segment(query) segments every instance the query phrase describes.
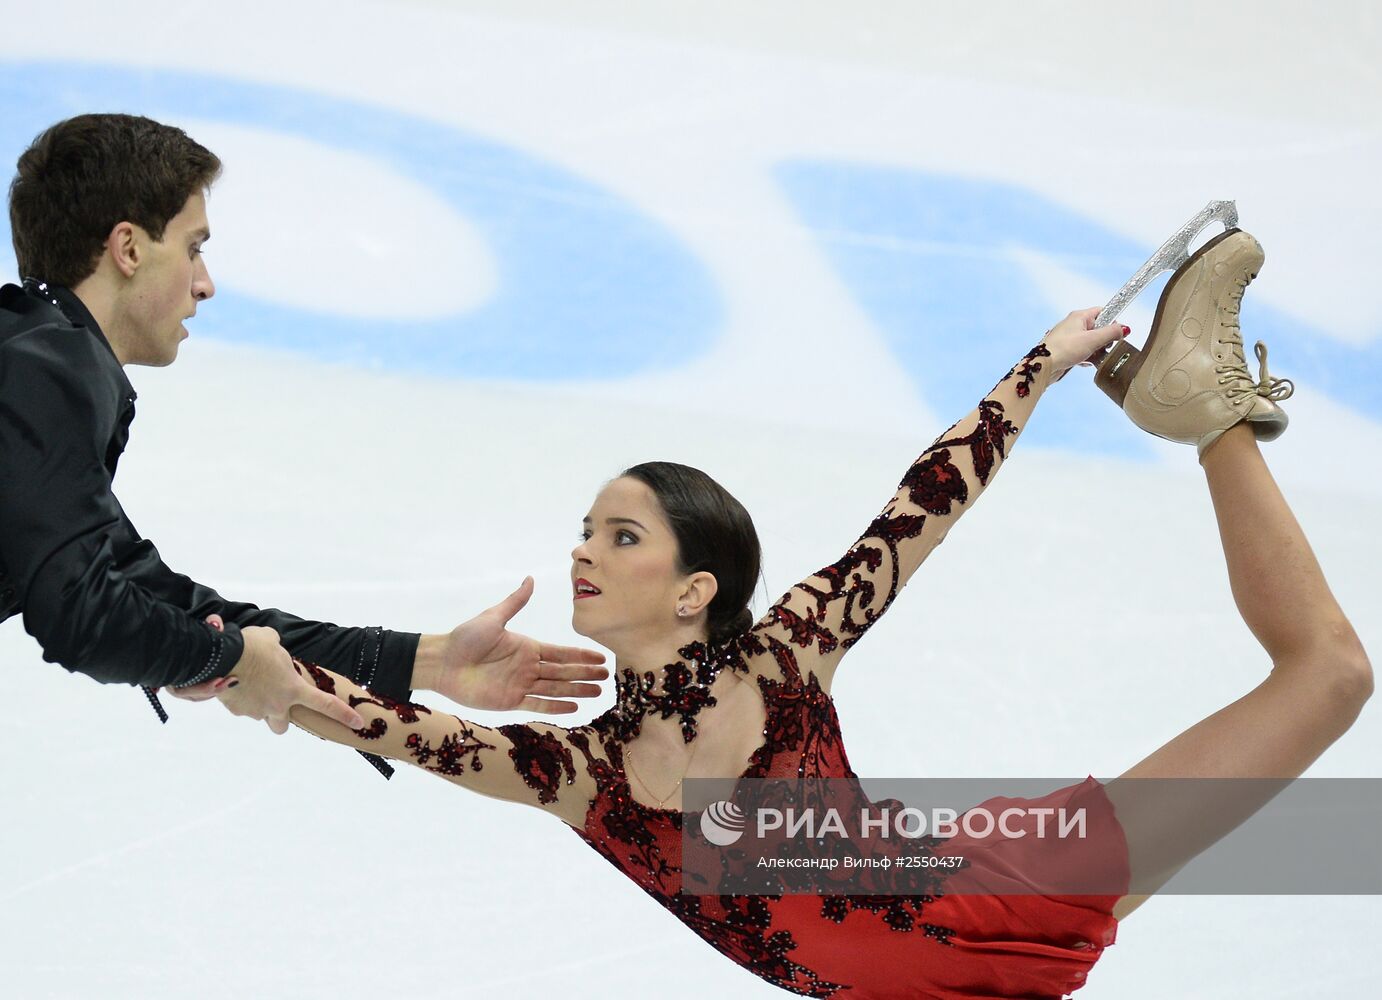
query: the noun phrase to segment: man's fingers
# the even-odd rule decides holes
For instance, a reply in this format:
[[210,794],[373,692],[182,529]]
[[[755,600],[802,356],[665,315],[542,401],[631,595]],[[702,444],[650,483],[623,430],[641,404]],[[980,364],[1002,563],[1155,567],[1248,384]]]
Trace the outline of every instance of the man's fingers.
[[517,590],[491,609],[498,612],[506,624],[511,619],[525,606],[532,595],[534,588],[533,577],[527,576]]
[[520,705],[518,710],[548,714],[566,714],[577,711],[578,707],[574,702],[556,701],[529,696],[524,698]]
[[173,696],[181,700],[186,700],[194,702],[199,702],[209,700],[217,697],[220,689],[208,691],[199,691],[195,689],[170,689]]
[[[575,647],[557,646],[540,643],[539,657],[542,661],[564,665],[569,664],[602,664],[606,658],[603,654],[596,651]],[[591,679],[598,675],[590,674]]]
[[568,683],[561,686],[566,689],[556,692],[558,695],[570,697],[597,697],[603,693],[599,685],[584,683]]
[[535,681],[528,690],[529,695],[538,695],[544,698],[598,698],[600,694],[600,685],[592,684],[588,681],[578,681],[565,678],[558,680],[546,677],[539,681]]
[[544,663],[543,675],[544,679],[563,681],[595,681],[607,679],[609,675],[608,668],[593,665],[561,663]]
[[216,697],[224,690],[228,683],[225,678],[219,678],[188,687],[170,687],[169,691],[173,696],[183,700],[196,701],[204,701]]
[[304,699],[301,704],[353,730],[365,729],[366,723],[362,715],[338,697],[313,688],[309,696]]

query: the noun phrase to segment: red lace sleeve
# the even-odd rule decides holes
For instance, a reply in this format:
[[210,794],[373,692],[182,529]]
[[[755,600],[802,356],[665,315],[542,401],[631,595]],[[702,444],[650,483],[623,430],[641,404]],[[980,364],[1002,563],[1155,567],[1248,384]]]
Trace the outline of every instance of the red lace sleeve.
[[1049,350],[1040,342],[1026,353],[973,409],[936,438],[909,467],[888,503],[841,558],[803,580],[786,593],[753,629],[758,636],[771,635],[795,647],[803,676],[812,669],[825,687],[840,657],[886,612],[905,583],[994,478],[1049,382]]
[[417,704],[397,700],[369,691],[339,674],[295,660],[295,667],[309,675],[319,689],[341,696],[365,718],[366,728],[356,731],[317,713],[294,709],[291,717],[294,724],[326,740],[351,746],[411,764],[480,794],[537,807],[581,828],[595,785],[584,769],[576,769],[568,729],[543,723],[513,724],[492,728]]

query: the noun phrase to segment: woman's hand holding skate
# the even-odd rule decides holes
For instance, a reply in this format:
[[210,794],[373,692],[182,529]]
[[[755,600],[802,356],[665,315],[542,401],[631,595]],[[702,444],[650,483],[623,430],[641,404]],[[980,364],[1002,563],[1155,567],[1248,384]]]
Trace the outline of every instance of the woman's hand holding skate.
[[1131,333],[1128,327],[1116,324],[1096,328],[1092,325],[1102,306],[1072,312],[1048,331],[1042,341],[1052,354],[1047,363],[1051,365],[1050,384],[1060,379],[1072,367],[1083,364],[1094,366],[1103,358],[1108,346]]
[[580,682],[606,679],[610,672],[600,665],[606,657],[592,650],[546,644],[508,630],[507,624],[526,604],[533,593],[533,580],[530,576],[508,598],[445,635],[423,636],[419,646],[412,682],[415,688],[435,691],[466,707],[498,711],[519,710],[549,714],[576,712],[578,703],[551,699],[593,697],[602,693],[598,684]]

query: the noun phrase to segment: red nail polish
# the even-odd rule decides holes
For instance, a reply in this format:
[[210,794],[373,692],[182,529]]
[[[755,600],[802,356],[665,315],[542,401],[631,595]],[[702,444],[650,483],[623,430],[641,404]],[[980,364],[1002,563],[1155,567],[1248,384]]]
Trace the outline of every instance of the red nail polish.
[[1131,331],[1129,327],[1125,325],[1121,327],[1124,336],[1130,335]]

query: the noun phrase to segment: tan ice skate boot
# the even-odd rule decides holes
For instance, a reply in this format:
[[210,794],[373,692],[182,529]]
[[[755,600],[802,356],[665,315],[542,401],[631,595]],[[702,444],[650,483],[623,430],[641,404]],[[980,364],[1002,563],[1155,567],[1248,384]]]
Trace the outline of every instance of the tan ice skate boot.
[[1196,445],[1199,456],[1230,427],[1246,419],[1259,441],[1270,441],[1284,433],[1289,417],[1276,403],[1293,395],[1293,382],[1268,376],[1266,344],[1258,340],[1254,349],[1260,365],[1256,383],[1248,372],[1239,325],[1239,312],[1244,291],[1265,260],[1259,242],[1241,229],[1230,228],[1191,255],[1172,275],[1161,296],[1147,341],[1141,351],[1120,339],[1100,362],[1094,380],[1140,428],[1168,440]]

